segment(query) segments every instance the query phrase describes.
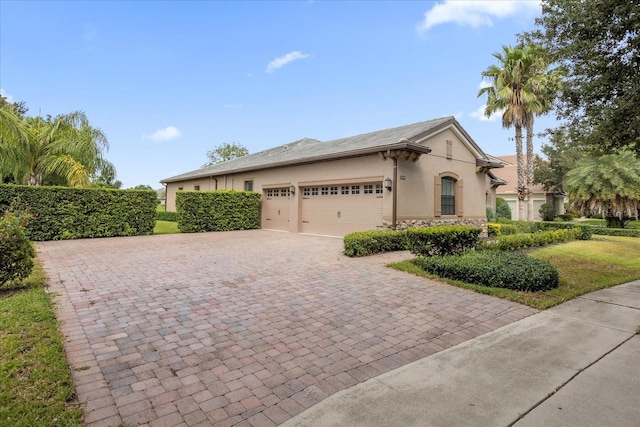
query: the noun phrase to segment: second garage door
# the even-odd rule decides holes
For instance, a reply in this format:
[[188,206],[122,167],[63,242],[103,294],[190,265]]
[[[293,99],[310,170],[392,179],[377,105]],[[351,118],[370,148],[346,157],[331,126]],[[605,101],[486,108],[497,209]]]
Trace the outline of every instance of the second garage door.
[[302,195],[300,223],[300,232],[319,234],[342,236],[351,232],[382,228],[383,196],[383,187],[381,182],[337,185],[327,186],[310,186],[301,188]]

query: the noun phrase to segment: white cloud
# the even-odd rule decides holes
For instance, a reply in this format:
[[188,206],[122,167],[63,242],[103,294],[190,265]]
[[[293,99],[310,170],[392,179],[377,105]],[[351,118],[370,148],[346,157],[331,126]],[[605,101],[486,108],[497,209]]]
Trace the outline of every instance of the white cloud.
[[168,126],[167,128],[157,130],[152,134],[144,138],[157,142],[166,141],[178,138],[181,136],[181,131],[177,128],[173,126]]
[[432,9],[426,12],[423,20],[418,26],[418,30],[422,32],[427,31],[433,27],[442,24],[450,23],[477,28],[483,26],[492,26],[495,19],[499,19],[528,12],[539,13],[541,9],[540,1],[497,1],[493,0],[487,1],[471,0],[461,1],[445,0],[434,5]]
[[492,83],[488,81],[484,80],[482,80],[479,85],[479,89],[482,89],[487,87],[491,87],[492,85]]
[[266,73],[271,73],[280,68],[293,61],[300,59],[308,58],[311,55],[301,53],[300,51],[293,51],[281,57],[275,59],[269,63],[266,69]]
[[473,118],[477,119],[481,121],[494,121],[501,118],[503,111],[498,111],[492,114],[488,119],[485,115],[485,105],[481,105],[478,109],[469,113],[469,116]]
[[6,92],[4,89],[0,88],[0,95],[6,98],[6,101],[9,103],[13,103],[14,101],[14,99],[12,95],[6,93]]

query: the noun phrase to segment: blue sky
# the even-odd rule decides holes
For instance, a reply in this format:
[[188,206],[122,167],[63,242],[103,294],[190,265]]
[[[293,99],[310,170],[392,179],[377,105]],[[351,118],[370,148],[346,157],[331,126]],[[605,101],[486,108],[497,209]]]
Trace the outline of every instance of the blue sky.
[[[515,34],[532,29],[541,9],[538,1],[370,2],[307,1],[259,2],[237,1],[24,1],[2,0],[0,4],[0,90],[13,101],[26,101],[30,115],[61,114],[83,109],[94,126],[103,129],[111,145],[106,157],[114,163],[125,189],[142,183],[160,189],[160,179],[199,168],[206,160],[205,152],[223,143],[238,142],[254,152],[306,137],[327,140],[453,115],[485,151],[494,155],[513,154],[512,130],[502,130],[499,117],[487,121],[479,112],[484,100],[477,97],[482,71],[495,62],[491,54],[500,50],[503,44],[516,44]],[[556,124],[552,116],[536,120],[536,131]],[[545,141],[536,140],[536,149]]]

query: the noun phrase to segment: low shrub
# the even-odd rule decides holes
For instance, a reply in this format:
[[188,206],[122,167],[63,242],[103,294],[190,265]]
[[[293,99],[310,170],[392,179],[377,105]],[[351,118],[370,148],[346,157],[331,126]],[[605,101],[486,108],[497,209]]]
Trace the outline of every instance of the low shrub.
[[576,218],[575,215],[574,215],[570,213],[566,213],[564,214],[560,214],[559,217],[564,221],[572,221]]
[[510,235],[517,234],[520,232],[519,231],[518,227],[512,224],[500,224],[501,228],[501,235]]
[[538,231],[539,229],[536,222],[523,221],[517,220],[498,219],[496,222],[503,224],[507,224],[516,227],[518,233],[532,233]]
[[539,211],[540,216],[541,216],[544,221],[553,221],[556,215],[556,213],[554,205],[549,203],[545,203],[540,206]]
[[371,230],[351,233],[346,235],[343,240],[344,244],[344,254],[351,257],[359,257],[379,253],[394,251],[399,251],[406,250],[406,232],[397,230]]
[[640,237],[640,229],[629,229],[609,228],[593,227],[589,227],[594,234],[599,235],[617,236],[630,237]]
[[492,222],[495,221],[496,218],[494,210],[492,206],[488,205],[486,207],[486,214],[487,220],[488,222]]
[[575,228],[563,229],[551,230],[534,233],[522,233],[511,235],[505,235],[499,236],[496,240],[484,242],[483,247],[487,249],[501,250],[505,251],[516,250],[531,247],[543,246],[548,244],[568,241],[578,239],[582,234],[582,230]]
[[489,222],[487,224],[488,231],[488,235],[489,237],[493,237],[500,236],[501,234],[501,224],[497,223]]
[[176,214],[175,212],[163,211],[157,211],[156,214],[156,220],[159,221],[170,221],[175,222],[176,220]]
[[27,237],[24,228],[26,224],[27,215],[23,214],[17,214],[6,211],[0,219],[0,287],[28,277],[31,273],[34,263],[35,251],[33,245]]
[[519,252],[509,252],[489,250],[471,251],[458,256],[430,257],[416,259],[415,263],[428,273],[445,278],[462,281],[468,283],[530,292],[547,290],[558,287],[559,277],[557,270],[547,262],[529,257]]
[[454,225],[450,226],[440,226],[424,228],[414,228],[406,230],[407,242],[407,248],[414,254],[422,256],[435,256],[459,254],[467,250],[476,248],[480,241],[479,236],[483,228],[477,227]]
[[536,225],[538,229],[542,231],[562,229],[576,229],[580,230],[580,235],[576,238],[579,240],[590,240],[593,233],[593,227],[587,225],[570,223],[558,222],[537,222]]

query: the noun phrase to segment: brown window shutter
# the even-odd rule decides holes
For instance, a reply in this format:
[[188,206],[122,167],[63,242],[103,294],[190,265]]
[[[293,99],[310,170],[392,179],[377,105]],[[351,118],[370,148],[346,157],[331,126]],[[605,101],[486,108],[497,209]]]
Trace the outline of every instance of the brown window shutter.
[[459,179],[456,183],[456,191],[455,200],[457,216],[462,218],[463,214],[463,180]]
[[434,216],[436,217],[440,217],[441,215],[441,179],[439,175],[435,175],[434,178]]

